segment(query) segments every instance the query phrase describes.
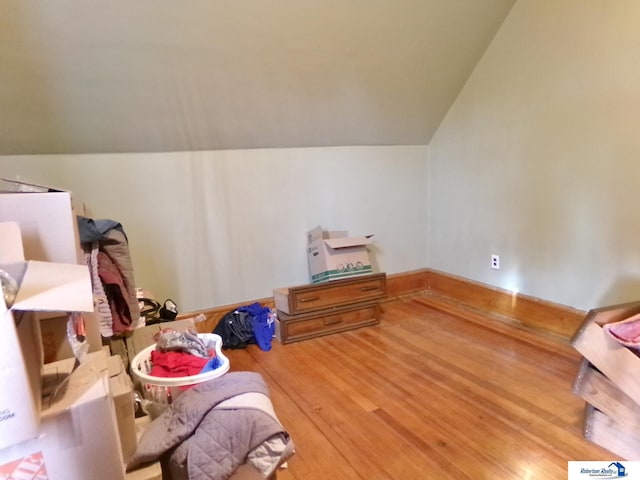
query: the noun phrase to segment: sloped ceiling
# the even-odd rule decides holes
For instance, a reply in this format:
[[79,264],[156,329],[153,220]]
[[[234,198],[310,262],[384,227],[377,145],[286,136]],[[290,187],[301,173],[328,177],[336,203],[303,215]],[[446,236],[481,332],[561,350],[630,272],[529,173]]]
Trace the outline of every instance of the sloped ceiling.
[[66,0],[45,2],[33,0],[0,0],[0,154],[101,153],[361,145],[428,144],[438,125],[516,0]]

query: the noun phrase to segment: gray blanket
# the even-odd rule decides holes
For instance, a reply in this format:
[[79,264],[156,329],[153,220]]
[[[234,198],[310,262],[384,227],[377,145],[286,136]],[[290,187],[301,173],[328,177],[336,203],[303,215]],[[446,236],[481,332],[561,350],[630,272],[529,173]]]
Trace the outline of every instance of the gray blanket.
[[259,467],[263,476],[267,477],[282,463],[293,454],[293,443],[276,417],[259,408],[215,408],[220,404],[235,397],[252,392],[268,396],[268,389],[260,374],[252,372],[231,372],[221,377],[198,385],[182,393],[176,401],[147,427],[133,456],[128,463],[128,470],[161,459],[164,479],[179,480],[225,480],[256,451],[269,451],[270,458]]

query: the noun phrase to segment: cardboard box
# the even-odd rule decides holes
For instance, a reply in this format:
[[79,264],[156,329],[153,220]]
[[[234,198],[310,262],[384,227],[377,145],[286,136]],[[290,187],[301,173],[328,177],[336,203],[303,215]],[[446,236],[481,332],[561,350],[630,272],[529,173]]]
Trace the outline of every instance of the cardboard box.
[[[43,356],[40,336],[39,321],[34,314],[38,312],[93,312],[93,300],[90,277],[86,266],[33,261],[25,261],[22,256],[11,263],[0,264],[0,268],[9,274],[16,282],[18,289],[12,305],[8,306],[2,297],[0,301],[0,318],[4,326],[0,341],[0,385],[11,386],[0,398],[0,449],[34,437],[37,433],[41,408],[41,371]],[[18,255],[21,236],[19,225],[15,222],[0,223],[0,251],[11,251]]]
[[[74,353],[68,339],[67,326],[68,316],[50,315],[40,315],[40,329],[43,348],[44,363],[49,363],[67,359],[74,358]],[[88,345],[88,352],[94,352],[100,350],[102,344],[102,340],[99,332],[98,323],[95,312],[87,312],[83,314],[87,333],[86,338]]]
[[579,352],[621,390],[635,402],[640,404],[640,358],[632,351],[621,344],[604,331],[603,326],[608,323],[620,321],[640,312],[640,301],[594,309],[588,312],[583,322],[571,339],[572,346]]
[[137,447],[137,441],[135,421],[135,409],[134,388],[133,383],[127,372],[120,356],[115,355],[108,358],[108,369],[110,390],[113,397],[122,453],[125,464],[133,454]]
[[[162,480],[162,471],[160,462],[155,462],[148,465],[146,465],[134,470],[128,471],[126,475],[126,480]],[[138,441],[151,421],[151,417],[147,415],[135,419],[136,434]]]
[[367,246],[372,243],[370,236],[362,237],[348,237],[346,231],[323,231],[321,225],[307,232],[307,253],[311,282],[316,283],[368,274],[374,271],[371,263]]
[[126,480],[162,480],[162,470],[159,461],[151,464],[126,473]]
[[[0,192],[0,222],[18,222],[22,236],[22,248],[24,259],[60,263],[85,264],[81,248],[76,217],[76,207],[71,193],[37,185],[3,179],[1,180],[30,189],[29,193],[23,192]],[[48,361],[54,361],[70,357],[70,351],[65,349],[66,342],[60,342],[56,339],[66,338],[66,324],[51,322],[43,330],[47,337],[46,357]],[[100,350],[102,344],[98,321],[92,317],[86,324],[86,334],[90,352]],[[4,252],[0,251],[0,263],[7,263],[3,258]],[[52,347],[52,342],[56,342],[56,347]],[[41,316],[47,319],[47,314]],[[53,330],[54,325],[58,330]],[[83,207],[80,213],[84,213]]]
[[33,260],[62,263],[83,263],[76,218],[74,211],[70,192],[57,191],[42,193],[20,193],[0,192],[0,222],[6,222],[15,221],[19,223],[22,234],[25,258]]
[[39,333],[35,328],[38,323],[23,317],[19,323],[15,322],[12,312],[7,309],[3,299],[0,303],[0,320],[4,326],[2,335],[0,335],[0,383],[3,387],[3,392],[0,398],[0,449],[36,436],[38,432],[40,408],[40,359],[38,353],[38,339]]
[[44,396],[55,395],[54,390],[65,382],[69,382],[71,386],[85,384],[100,375],[106,375],[109,383],[109,388],[113,401],[120,445],[123,459],[126,463],[137,447],[133,383],[126,372],[120,356],[110,356],[108,349],[103,349],[99,351],[88,354],[82,364],[77,367],[73,359],[68,359],[45,365],[43,369]]
[[52,397],[56,397],[56,392],[62,388],[75,387],[85,385],[93,381],[100,376],[108,374],[108,360],[109,356],[108,352],[102,351],[88,354],[82,363],[77,362],[72,359],[67,359],[44,365],[42,369],[43,398],[48,399]]
[[83,370],[73,374],[62,384],[65,388],[59,389],[57,394],[51,397],[42,412],[42,419],[37,438],[0,450],[0,478],[51,480],[121,480],[125,478],[123,461],[119,443],[113,403],[109,390],[109,385],[106,371],[100,372]]

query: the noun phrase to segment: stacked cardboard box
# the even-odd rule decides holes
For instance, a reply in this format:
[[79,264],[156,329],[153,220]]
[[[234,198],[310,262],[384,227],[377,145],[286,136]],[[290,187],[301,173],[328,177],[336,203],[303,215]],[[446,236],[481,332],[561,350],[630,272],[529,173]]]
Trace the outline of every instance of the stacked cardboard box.
[[[3,322],[3,333],[0,337],[0,380],[4,392],[0,398],[0,478],[51,480],[124,479],[124,462],[136,446],[132,386],[118,357],[112,357],[104,350],[93,314],[93,297],[88,267],[82,264],[71,197],[67,191],[41,193],[0,193],[0,268],[16,281],[17,293],[14,299],[0,299],[0,318]],[[66,329],[68,312],[84,312],[88,352],[77,360],[67,341]],[[57,340],[53,343],[54,355],[47,357],[45,345],[53,346],[44,334],[48,331],[55,332]]]
[[636,460],[640,451],[640,359],[637,352],[623,345],[606,332],[603,325],[624,320],[640,312],[640,302],[633,302],[590,310],[571,340],[571,345],[584,356],[573,386],[573,392],[585,400],[584,437],[603,447],[626,460]]
[[[132,392],[131,388],[118,388],[126,379],[117,365],[113,361],[119,361],[119,357],[111,357],[107,351],[99,351],[88,355],[78,367],[72,359],[50,363],[43,366],[43,390],[41,419],[37,437],[0,451],[0,464],[9,469],[11,464],[35,457],[40,459],[43,476],[33,478],[64,479],[84,479],[89,478],[124,479],[123,468],[125,455],[131,455],[136,446]],[[16,478],[32,478],[26,477],[15,475]]]
[[367,246],[372,243],[371,235],[362,237],[348,237],[347,231],[324,231],[320,225],[307,232],[307,253],[311,282],[316,283],[371,274],[373,269]]
[[[50,189],[44,192],[28,192],[0,191],[0,222],[18,222],[22,238],[21,254],[28,260],[69,264],[84,264],[83,255],[80,245],[76,216],[84,213],[84,207],[78,207],[70,192]],[[71,357],[73,354],[66,339],[66,317],[58,312],[39,313],[40,318],[40,335],[43,341],[43,351],[44,359],[49,362]],[[90,351],[97,351],[102,347],[98,321],[88,321],[86,334]],[[84,315],[88,317],[93,316],[92,312]],[[81,213],[76,211],[82,209]]]

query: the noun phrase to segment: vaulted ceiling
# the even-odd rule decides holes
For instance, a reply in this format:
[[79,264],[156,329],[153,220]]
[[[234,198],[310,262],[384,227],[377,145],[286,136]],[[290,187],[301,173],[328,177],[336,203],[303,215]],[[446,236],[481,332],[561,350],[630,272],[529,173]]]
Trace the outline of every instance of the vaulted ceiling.
[[429,144],[430,139],[516,0],[68,0],[45,2],[34,0],[0,0],[0,154],[24,154],[138,152],[359,145]]

